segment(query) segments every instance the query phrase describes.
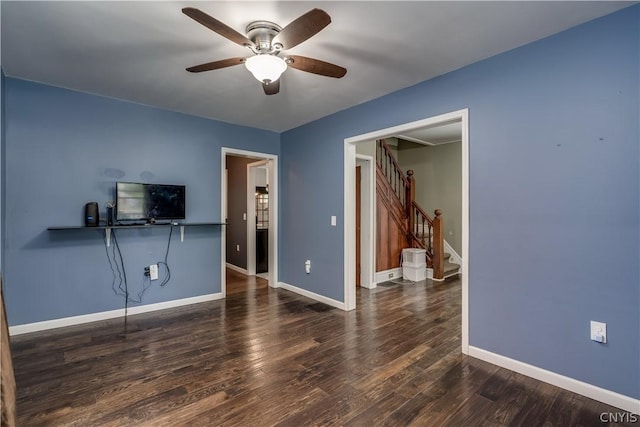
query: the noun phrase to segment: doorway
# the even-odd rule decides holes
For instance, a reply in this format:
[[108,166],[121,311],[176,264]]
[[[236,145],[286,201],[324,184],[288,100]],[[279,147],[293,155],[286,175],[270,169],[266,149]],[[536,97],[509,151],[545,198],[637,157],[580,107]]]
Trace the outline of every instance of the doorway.
[[462,263],[460,269],[462,280],[462,352],[467,355],[469,345],[468,336],[469,327],[468,322],[469,308],[468,304],[469,286],[468,272],[469,226],[469,215],[468,211],[469,201],[469,155],[468,109],[457,111],[409,123],[384,129],[345,139],[344,148],[344,235],[344,298],[346,310],[354,310],[356,305],[355,295],[356,259],[356,241],[354,230],[356,226],[355,219],[355,190],[356,144],[402,134],[415,130],[427,127],[431,127],[456,121],[461,121],[461,138],[462,152],[460,161],[462,165],[462,254]]
[[246,262],[248,275],[259,275],[263,278],[267,279],[269,268],[268,264],[269,242],[270,197],[269,192],[269,160],[261,160],[247,164],[247,198],[246,202],[247,222],[247,243]]
[[[246,231],[250,226],[254,233],[247,233],[245,238],[237,242],[228,242],[227,232],[221,234],[222,255],[221,266],[227,265],[227,250],[236,250],[241,253],[242,245],[246,248],[246,268],[233,268],[245,274],[255,275],[256,230],[255,197],[255,178],[250,171],[260,169],[268,183],[269,193],[269,200],[264,217],[268,224],[266,235],[267,268],[266,278],[270,287],[278,287],[278,276],[277,265],[278,261],[277,240],[278,218],[277,212],[278,188],[277,179],[278,159],[276,155],[229,148],[223,147],[221,151],[221,209],[222,217],[227,219],[228,227],[233,224],[238,225]],[[232,182],[226,170],[227,158],[244,158],[245,174],[241,184],[244,201],[242,203],[243,212],[235,217],[227,216],[229,191],[236,183]],[[221,281],[221,290],[223,297],[226,297],[226,279],[225,268],[222,268]],[[231,249],[227,249],[228,243],[232,243]],[[252,185],[253,191],[246,191]]]

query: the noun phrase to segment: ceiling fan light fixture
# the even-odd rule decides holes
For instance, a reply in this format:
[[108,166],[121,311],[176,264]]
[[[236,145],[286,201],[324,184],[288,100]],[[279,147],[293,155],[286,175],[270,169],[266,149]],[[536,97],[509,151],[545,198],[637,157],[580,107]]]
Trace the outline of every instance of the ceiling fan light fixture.
[[260,54],[247,58],[245,62],[246,67],[258,81],[266,84],[277,81],[281,75],[287,68],[287,64],[282,58],[268,54]]

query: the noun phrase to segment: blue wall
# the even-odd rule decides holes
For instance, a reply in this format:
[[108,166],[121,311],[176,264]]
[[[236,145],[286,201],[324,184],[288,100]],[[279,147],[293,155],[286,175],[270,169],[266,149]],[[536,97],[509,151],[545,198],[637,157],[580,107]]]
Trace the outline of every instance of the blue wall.
[[[343,301],[343,229],[329,227],[329,215],[343,216],[343,146],[345,138],[469,107],[470,121],[470,345],[640,399],[640,324],[639,97],[640,5],[617,13],[373,101],[352,108],[282,134],[281,143],[281,224],[280,280],[338,300]],[[589,320],[607,322],[609,343],[602,345],[589,341]],[[317,274],[305,275],[302,263],[310,258]]]
[[[221,147],[225,146],[275,154],[279,154],[279,134],[200,118],[9,78],[5,82],[6,112],[6,202],[5,267],[4,276],[9,324],[14,325],[122,308],[123,298],[116,296],[111,289],[112,275],[99,231],[46,231],[49,226],[79,225],[83,224],[83,207],[86,202],[98,201],[103,212],[105,202],[113,199],[114,182],[119,180],[187,185],[187,223],[220,221],[220,173]],[[185,242],[180,242],[178,230],[174,233],[169,258],[171,281],[162,289],[156,281],[144,296],[143,304],[154,303],[220,292],[220,245],[221,231],[219,227],[186,228]],[[130,291],[135,296],[143,285],[143,267],[163,259],[169,232],[168,228],[118,231],[118,238],[124,257]]]
[[4,177],[5,165],[5,103],[5,77],[4,72],[0,69],[0,274],[4,269],[4,247],[5,223],[4,219],[5,203],[5,181]]

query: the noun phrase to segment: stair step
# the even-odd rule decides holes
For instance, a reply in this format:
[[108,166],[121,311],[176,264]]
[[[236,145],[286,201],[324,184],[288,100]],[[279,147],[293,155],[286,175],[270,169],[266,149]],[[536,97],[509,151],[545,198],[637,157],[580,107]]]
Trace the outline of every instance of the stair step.
[[446,261],[443,266],[444,274],[443,272],[444,277],[451,276],[457,273],[459,273],[460,269],[460,265],[458,264]]

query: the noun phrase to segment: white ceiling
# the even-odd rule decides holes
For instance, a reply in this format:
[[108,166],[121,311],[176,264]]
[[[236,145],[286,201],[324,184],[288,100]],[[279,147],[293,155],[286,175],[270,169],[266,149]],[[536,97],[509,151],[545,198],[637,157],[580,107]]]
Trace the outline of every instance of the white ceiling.
[[[182,2],[174,1],[100,2],[69,1],[21,2],[1,1],[2,68],[7,76],[20,78],[258,128],[283,131],[445,73],[628,6],[633,3],[604,1],[534,2],[517,1],[513,2],[336,1]],[[332,23],[318,34],[285,53],[312,57],[340,65],[348,69],[347,76],[338,80],[290,69],[283,74],[280,94],[266,97],[260,85],[243,66],[239,66],[196,74],[185,71],[186,67],[229,57],[248,56],[250,52],[206,28],[181,13],[181,8],[196,7],[242,33],[249,21],[268,20],[284,26],[313,7],[324,9],[332,18]]]
[[457,120],[449,123],[440,124],[435,126],[422,128],[408,131],[395,135],[397,138],[416,143],[426,145],[438,145],[456,142],[460,142],[462,138],[462,124],[460,120]]

